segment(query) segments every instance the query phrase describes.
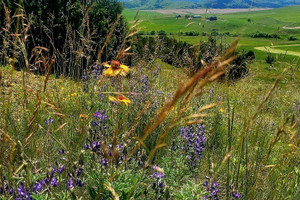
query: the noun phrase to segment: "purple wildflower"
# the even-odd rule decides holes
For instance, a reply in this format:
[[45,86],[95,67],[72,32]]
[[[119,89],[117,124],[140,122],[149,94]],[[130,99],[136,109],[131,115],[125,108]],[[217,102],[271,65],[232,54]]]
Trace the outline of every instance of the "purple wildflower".
[[78,179],[76,179],[75,182],[76,185],[80,187],[82,187],[86,184],[84,182]]
[[150,177],[155,180],[152,181],[154,181],[152,185],[152,188],[157,195],[160,190],[160,193],[164,193],[164,189],[165,185],[164,181],[161,179],[165,178],[165,174],[160,170],[159,169],[155,164],[153,167],[153,171],[151,175],[150,176]]
[[[208,198],[209,197],[211,199],[218,199],[218,195],[219,189],[218,190],[219,184],[218,182],[214,182],[213,184],[209,185],[208,181],[207,181],[203,184],[206,188],[206,190],[209,194]],[[203,200],[208,199],[206,196],[203,196]]]
[[8,192],[10,195],[13,195],[14,193],[15,192],[13,188],[10,188]]
[[84,145],[84,149],[87,150],[90,148],[89,144],[85,144],[87,145]]
[[1,184],[0,190],[0,194],[3,194],[4,192],[4,188]]
[[65,170],[65,166],[63,165],[62,164],[59,168],[59,170],[58,170],[60,174]]
[[205,149],[206,137],[204,136],[205,132],[205,125],[203,124],[198,125],[196,132],[192,127],[192,126],[183,127],[178,130],[180,130],[180,134],[184,141],[184,146],[182,147],[182,151],[183,149],[187,155],[188,159],[190,160],[192,168],[193,167],[195,167],[198,160],[202,157],[202,153]]
[[55,177],[52,178],[50,183],[55,187],[57,187],[59,185],[59,181],[58,183]]
[[92,146],[92,150],[95,152],[98,151],[101,146],[100,142],[98,141],[94,141],[96,142],[93,142]]
[[66,152],[64,151],[66,150],[63,149],[59,150],[60,155],[61,154],[64,154]]
[[101,159],[99,163],[103,166],[108,166],[109,164],[108,160],[105,158],[103,159]]
[[48,125],[52,124],[54,121],[51,117],[49,119],[45,121],[45,124]]
[[22,184],[18,187],[20,188],[17,188],[19,198],[20,197],[21,198],[25,197],[26,193],[24,186]]
[[148,77],[146,76],[142,76],[141,83],[142,81],[142,93],[145,93],[143,94],[148,93],[150,86],[149,87]]
[[57,171],[56,167],[54,166],[52,167],[53,171],[53,173],[54,175]]
[[232,196],[236,199],[242,198],[241,197],[241,196],[238,192],[232,191]]
[[37,182],[33,187],[33,191],[36,193],[41,191],[43,188],[41,183],[39,182]]
[[66,183],[68,189],[70,189],[74,188],[73,180],[71,179],[69,179]]
[[82,174],[83,170],[82,168],[78,168],[77,171],[77,176],[80,176]]

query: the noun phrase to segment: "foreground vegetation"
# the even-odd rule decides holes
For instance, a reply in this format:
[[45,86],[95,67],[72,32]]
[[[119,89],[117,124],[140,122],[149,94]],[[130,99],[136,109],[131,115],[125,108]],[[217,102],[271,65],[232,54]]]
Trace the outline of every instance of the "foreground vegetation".
[[[13,33],[11,41],[5,39],[14,54],[3,54],[0,70],[0,154],[0,199],[206,199],[296,199],[300,194],[299,182],[300,178],[299,160],[300,156],[300,98],[299,69],[295,63],[274,60],[271,65],[261,60],[253,60],[248,62],[249,74],[238,81],[228,81],[227,76],[234,59],[237,42],[226,48],[223,54],[206,63],[197,72],[188,67],[176,68],[165,63],[155,57],[144,43],[144,56],[130,54],[129,47],[136,49],[135,25],[126,33],[118,47],[120,51],[105,49],[108,41],[118,37],[121,29],[114,25],[118,22],[119,17],[112,25],[99,51],[95,53],[99,58],[89,67],[80,56],[68,57],[68,62],[82,70],[82,77],[72,77],[72,74],[51,75],[51,62],[40,54],[40,62],[15,69],[17,60],[32,62],[22,54],[22,43],[14,42],[17,35]],[[111,53],[112,59],[124,61],[101,62],[101,53]],[[45,71],[34,70],[31,66],[44,67]],[[134,63],[128,68],[124,66],[126,62]],[[154,48],[154,54],[159,47]]]

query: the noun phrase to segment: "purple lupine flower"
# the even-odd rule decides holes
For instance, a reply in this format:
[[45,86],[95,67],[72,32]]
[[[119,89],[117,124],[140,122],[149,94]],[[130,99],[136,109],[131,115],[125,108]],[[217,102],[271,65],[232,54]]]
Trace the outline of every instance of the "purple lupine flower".
[[142,93],[148,93],[150,86],[149,87],[148,77],[146,76],[142,76],[141,83],[142,81]]
[[49,179],[45,178],[47,179],[43,179],[39,182],[43,185],[41,186],[44,186],[49,184]]
[[161,71],[161,66],[160,67],[159,64],[153,73],[154,77],[157,77],[158,76],[160,71]]
[[8,192],[10,195],[13,195],[14,193],[15,192],[13,188],[10,188]]
[[161,181],[159,185],[160,188],[164,188],[165,186],[165,185],[164,181]]
[[60,183],[56,181],[58,180],[54,177],[52,178],[50,183],[55,187],[57,187],[59,184]]
[[87,150],[90,148],[89,144],[85,144],[87,145],[84,145],[84,149]]
[[41,191],[43,188],[41,183],[39,182],[37,182],[33,187],[33,191],[36,193]]
[[101,146],[101,145],[99,141],[94,141],[96,142],[93,142],[92,146],[92,150],[95,152],[99,150]]
[[106,119],[107,121],[108,116],[106,116],[104,111],[102,109],[99,113],[98,111],[94,113],[94,118],[96,118],[97,119],[99,123],[103,123]]
[[208,200],[208,198],[204,195],[202,199],[203,200]]
[[52,167],[53,171],[53,173],[54,175],[57,171],[56,167],[54,166]]
[[197,162],[202,156],[202,152],[205,150],[206,138],[204,135],[205,133],[205,124],[201,124],[197,126],[197,130],[193,130],[192,126],[183,127],[179,128],[181,137],[183,138],[184,144],[182,147],[182,150],[185,151],[190,162],[192,167],[195,167]]
[[66,150],[63,149],[59,150],[60,155],[61,154],[64,154],[66,152],[64,151]]
[[0,189],[0,194],[4,194],[4,188],[1,184]]
[[217,188],[219,185],[219,183],[218,182],[214,182],[212,186],[213,188]]
[[80,187],[83,187],[85,184],[86,183],[78,179],[76,179],[75,182],[76,185]]
[[[206,190],[209,194],[210,192],[209,197],[209,198],[214,199],[218,199],[218,195],[219,189],[218,190],[219,184],[218,182],[214,182],[213,184],[209,185],[208,181],[207,181],[203,184],[206,188]],[[207,199],[206,195],[205,197],[204,195],[203,199]]]
[[49,119],[45,121],[45,124],[48,125],[52,124],[54,121],[51,117]]
[[158,168],[155,164],[153,167],[153,171],[151,175],[150,174],[150,178],[154,179],[154,181],[152,185],[152,188],[157,195],[160,190],[160,193],[164,193],[164,189],[165,185],[164,181],[161,179],[165,178],[165,174],[160,170],[158,170]]
[[68,189],[70,189],[74,188],[73,180],[71,179],[69,179],[66,183]]
[[241,196],[238,192],[232,191],[232,196],[236,199],[242,198],[241,197]]
[[119,150],[123,150],[124,146],[123,148],[122,144],[118,144],[118,148]]
[[109,164],[108,160],[105,158],[103,159],[101,159],[99,163],[103,166],[108,166]]
[[77,171],[77,176],[80,176],[82,174],[83,170],[82,168],[78,168]]
[[58,170],[60,174],[65,170],[65,166],[63,165],[61,165]]
[[19,197],[22,198],[26,196],[26,192],[24,186],[22,184],[18,187],[20,188],[17,188],[18,194]]

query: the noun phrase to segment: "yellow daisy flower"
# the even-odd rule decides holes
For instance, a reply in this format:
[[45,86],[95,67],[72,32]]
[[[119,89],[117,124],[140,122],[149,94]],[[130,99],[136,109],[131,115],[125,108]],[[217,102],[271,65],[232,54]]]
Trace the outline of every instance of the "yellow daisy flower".
[[130,70],[128,66],[122,64],[121,65],[119,61],[112,61],[110,66],[108,63],[105,63],[102,65],[106,67],[109,68],[105,70],[104,73],[105,76],[116,76],[118,75],[125,76],[129,73],[129,69]]
[[109,100],[115,103],[124,103],[127,107],[131,102],[131,100],[121,95],[119,95],[118,98],[112,97],[114,96],[109,96]]

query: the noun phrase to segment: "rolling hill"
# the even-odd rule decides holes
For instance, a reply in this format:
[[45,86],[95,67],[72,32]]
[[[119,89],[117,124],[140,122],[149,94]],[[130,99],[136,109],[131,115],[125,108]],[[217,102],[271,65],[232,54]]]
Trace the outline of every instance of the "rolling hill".
[[272,1],[262,0],[211,0],[213,1],[205,0],[121,0],[126,8],[145,9],[166,9],[189,8],[239,8],[260,7],[277,8],[291,5],[295,5],[300,4],[300,0],[281,0],[283,1],[277,0]]

